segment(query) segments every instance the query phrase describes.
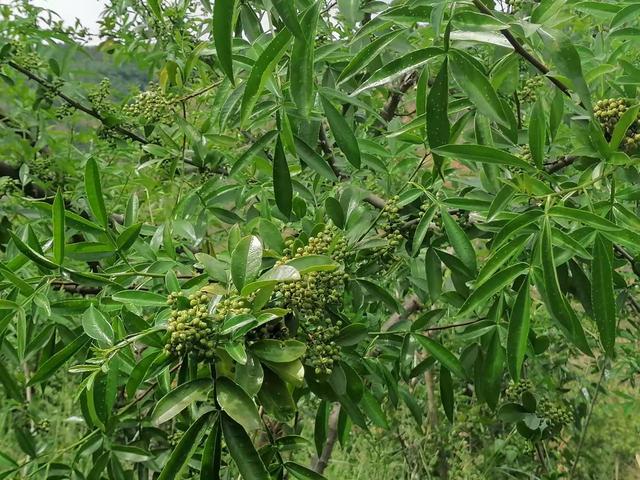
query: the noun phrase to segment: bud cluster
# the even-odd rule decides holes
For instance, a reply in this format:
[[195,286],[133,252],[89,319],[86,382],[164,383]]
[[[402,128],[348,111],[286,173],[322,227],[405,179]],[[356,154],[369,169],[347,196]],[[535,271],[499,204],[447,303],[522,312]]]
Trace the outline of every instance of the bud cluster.
[[403,239],[403,237],[400,232],[402,224],[399,213],[399,207],[396,205],[400,197],[396,195],[387,201],[382,212],[382,221],[380,225],[381,235],[389,240],[389,244],[391,247],[395,247],[400,244]]
[[138,117],[146,124],[157,123],[155,122],[167,123],[171,121],[174,112],[172,107],[174,100],[173,96],[165,94],[158,85],[151,84],[147,90],[140,93],[133,100],[133,102],[123,107],[123,113],[131,117]]
[[523,6],[525,2],[523,1],[525,0],[507,0],[505,1],[506,5],[510,7],[510,11],[511,13],[515,13],[519,11]]
[[534,77],[526,79],[520,91],[520,99],[525,103],[534,103],[537,98],[537,90],[544,85],[544,78],[541,76],[534,76]]
[[111,86],[110,82],[108,78],[105,78],[87,94],[87,98],[98,112],[113,113],[113,105],[108,100],[110,94]]
[[61,88],[64,84],[64,81],[60,78],[56,78],[49,83],[49,84],[44,90],[42,95],[43,99],[49,102],[53,102],[53,101],[57,96],[60,92]]
[[[622,98],[609,98],[597,102],[594,107],[594,115],[603,128],[607,137],[610,138],[618,122],[622,116],[630,107],[631,103],[628,99]],[[640,145],[640,115],[632,123],[628,129],[624,138],[621,146],[624,151],[631,152],[637,150]]]
[[260,326],[248,332],[246,336],[247,340],[254,341],[265,339],[284,340],[288,338],[290,333],[288,328],[282,319],[279,319]]
[[13,44],[12,58],[14,62],[26,69],[32,71],[36,71],[44,67],[44,63],[39,54],[33,51],[29,50],[23,42],[18,42]]

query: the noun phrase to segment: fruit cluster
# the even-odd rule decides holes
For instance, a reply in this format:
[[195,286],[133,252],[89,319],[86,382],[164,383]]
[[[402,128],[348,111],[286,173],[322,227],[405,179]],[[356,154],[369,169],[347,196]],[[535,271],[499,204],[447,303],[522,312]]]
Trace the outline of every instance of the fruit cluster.
[[523,0],[506,0],[505,2],[507,6],[509,6],[510,11],[511,13],[515,13],[519,11],[523,6],[526,2]]
[[530,148],[531,147],[527,144],[520,146],[520,150],[519,155],[525,162],[531,163],[533,159],[531,153]]
[[564,406],[554,404],[546,398],[542,398],[538,404],[538,412],[540,417],[544,418],[549,427],[550,433],[557,433],[565,426],[573,422],[574,418],[572,412]]
[[144,124],[158,123],[169,123],[174,113],[172,107],[174,99],[171,95],[164,94],[158,85],[151,84],[147,90],[140,93],[133,100],[133,102],[123,107],[123,113],[131,117],[138,117]]
[[285,340],[285,339],[289,338],[289,330],[283,319],[279,319],[260,326],[248,332],[246,336],[248,341],[255,341],[263,339]]
[[535,76],[530,78],[526,79],[523,85],[520,90],[520,98],[522,102],[527,103],[534,103],[537,98],[537,90],[544,85],[544,78],[541,76]]
[[211,298],[204,289],[185,297],[179,293],[171,292],[167,298],[167,304],[171,306],[171,315],[167,327],[169,334],[165,350],[174,355],[183,356],[192,353],[201,359],[210,359],[214,357],[218,328],[225,318],[232,316],[251,312],[247,300],[242,298],[229,298],[222,300],[215,306],[215,310],[210,311]]
[[397,204],[400,197],[396,195],[387,201],[382,212],[382,221],[380,225],[381,233],[383,237],[387,238],[391,247],[395,247],[400,244],[403,239],[403,237],[400,232],[402,224],[399,213],[399,208]]
[[[610,138],[618,122],[622,116],[630,107],[631,103],[628,99],[622,98],[609,98],[597,102],[594,107],[594,115],[601,125],[608,139]],[[637,150],[640,145],[640,114],[632,123],[629,127],[623,140],[621,146],[624,151],[631,152]]]
[[13,43],[12,57],[13,61],[29,71],[36,71],[44,67],[44,63],[41,57],[35,52],[28,49],[23,42]]
[[310,328],[307,334],[307,348],[305,356],[305,361],[314,371],[318,375],[330,375],[335,364],[340,359],[340,348],[334,340],[340,329],[341,323],[339,320],[334,326],[330,319],[325,319],[325,325],[316,325]]
[[11,194],[19,189],[19,181],[9,177],[3,176],[0,179],[0,197]]
[[101,113],[113,113],[114,111],[113,105],[108,100],[110,95],[111,85],[108,78],[105,78],[87,94],[87,98],[91,103],[95,110]]
[[519,401],[524,393],[528,392],[532,392],[534,389],[533,383],[529,380],[524,379],[516,383],[511,383],[507,388],[505,393],[506,397],[510,401]]
[[75,108],[66,103],[64,103],[58,107],[55,112],[55,114],[56,118],[61,120],[71,115],[75,112]]

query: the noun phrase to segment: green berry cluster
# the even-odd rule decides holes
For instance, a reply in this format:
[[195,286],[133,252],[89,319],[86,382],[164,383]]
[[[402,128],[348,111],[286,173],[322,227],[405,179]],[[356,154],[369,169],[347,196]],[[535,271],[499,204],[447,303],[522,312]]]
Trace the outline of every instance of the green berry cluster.
[[522,9],[526,4],[526,0],[505,0],[506,5],[508,6],[511,13],[516,13]]
[[395,247],[400,244],[403,239],[403,237],[400,232],[402,224],[399,213],[399,207],[396,205],[400,197],[396,195],[387,201],[382,212],[382,221],[380,225],[381,235],[389,240],[389,244],[391,247]]
[[46,418],[35,423],[34,426],[35,430],[40,433],[48,433],[50,430],[50,422]]
[[51,103],[59,94],[61,89],[65,82],[60,78],[56,78],[49,83],[49,84],[44,90],[42,94],[42,98],[46,101]]
[[520,146],[520,150],[519,155],[525,162],[531,163],[533,160],[530,149],[530,146],[527,144]]
[[0,179],[0,197],[11,194],[15,192],[19,189],[19,181],[10,177],[2,176]]
[[[631,105],[630,100],[623,98],[609,98],[597,102],[594,107],[594,115],[604,129],[606,137],[610,138],[620,118],[628,109]],[[621,146],[624,151],[631,152],[636,151],[640,146],[640,114],[629,127],[623,140]]]
[[167,304],[171,306],[172,310],[167,329],[170,335],[164,350],[174,355],[183,356],[193,352],[199,359],[212,359],[215,353],[216,337],[218,328],[225,318],[236,315],[250,313],[249,300],[239,297],[223,299],[216,305],[214,311],[210,312],[209,306],[211,302],[211,298],[204,288],[198,292],[192,294],[185,298],[180,292],[168,294]]
[[309,329],[307,333],[307,349],[305,355],[305,363],[309,365],[317,375],[330,375],[335,364],[340,359],[340,346],[335,343],[334,339],[339,333],[341,323],[339,320],[335,325],[327,318],[324,325],[316,325]]
[[170,446],[175,447],[183,437],[184,433],[183,431],[176,431],[173,433],[168,435],[168,441],[170,445]]
[[69,105],[69,104],[64,103],[58,107],[55,112],[55,116],[59,119],[63,119],[71,115],[75,112],[75,108]]
[[534,77],[526,79],[520,91],[520,98],[522,102],[527,103],[534,103],[537,98],[537,90],[544,85],[544,80],[542,76],[534,76]]
[[133,100],[133,102],[123,107],[123,113],[131,117],[136,117],[142,120],[145,124],[158,123],[156,122],[166,123],[170,122],[173,116],[173,109],[172,105],[175,100],[172,95],[165,94],[158,85],[151,84],[147,90],[140,93]]
[[509,401],[519,401],[524,393],[533,391],[534,387],[533,383],[529,380],[524,379],[516,383],[511,383],[507,388],[505,393],[506,397]]
[[29,71],[36,71],[44,67],[44,62],[40,56],[40,55],[33,51],[29,50],[23,42],[14,43],[12,53],[13,61]]
[[87,98],[98,112],[109,113],[113,113],[114,111],[113,105],[108,101],[109,95],[110,97],[111,85],[108,78],[104,78],[101,82],[88,93]]
[[574,419],[573,414],[569,409],[564,406],[555,404],[545,398],[543,398],[539,401],[537,409],[540,417],[544,418],[548,426],[550,433],[556,434],[565,426],[573,422]]

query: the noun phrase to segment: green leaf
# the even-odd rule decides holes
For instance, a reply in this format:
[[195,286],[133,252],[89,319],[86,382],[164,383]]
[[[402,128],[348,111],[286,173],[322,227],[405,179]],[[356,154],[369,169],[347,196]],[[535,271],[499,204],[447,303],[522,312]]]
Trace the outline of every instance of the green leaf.
[[509,120],[506,116],[499,98],[486,75],[467,59],[467,57],[458,51],[451,49],[448,54],[453,75],[458,84],[461,88],[468,96],[470,101],[475,105],[479,112],[488,117],[497,123],[509,128],[510,124]]
[[244,429],[230,417],[223,413],[221,417],[222,432],[230,455],[236,464],[242,478],[249,480],[272,480],[262,460]]
[[153,292],[134,290],[123,290],[112,295],[112,300],[122,303],[140,306],[167,306],[167,300],[165,296]]
[[255,279],[259,274],[262,263],[263,248],[260,240],[257,236],[250,235],[242,239],[236,246],[231,257],[231,276],[236,287],[240,292],[246,283]]
[[261,387],[264,378],[264,374],[262,366],[258,359],[254,355],[248,354],[246,363],[236,365],[235,370],[235,382],[246,392],[252,397],[257,394]]
[[[302,30],[297,33],[290,29],[296,37],[293,44],[289,66],[290,79],[291,83],[290,91],[298,110],[304,118],[308,118],[314,103],[314,46],[317,22],[319,15],[320,2],[315,2],[304,14],[302,18]],[[294,10],[294,3],[287,0],[279,0],[274,4],[278,10],[278,5],[290,5],[289,9]],[[295,15],[292,20],[298,25]]]
[[54,255],[54,259],[57,264],[62,265],[64,260],[65,240],[65,212],[64,199],[59,188],[53,201],[52,210],[53,249]]
[[610,25],[610,29],[612,30],[628,22],[630,23],[638,19],[640,15],[640,4],[634,3],[626,6],[618,11],[611,21]]
[[545,213],[541,210],[535,209],[518,214],[514,219],[509,221],[498,233],[494,238],[492,243],[492,247],[494,250],[498,248],[512,236],[521,230],[535,222]]
[[519,263],[508,267],[492,276],[474,290],[464,303],[458,312],[458,316],[466,316],[479,306],[484,306],[491,297],[502,290],[509,285],[519,276],[523,274],[529,267],[526,263]]
[[507,340],[507,360],[509,371],[514,382],[519,382],[521,377],[521,371],[526,352],[530,326],[531,314],[531,298],[529,290],[529,278],[527,277],[523,282],[515,301],[510,315]]
[[377,300],[381,301],[387,305],[392,311],[396,312],[400,312],[400,307],[398,301],[384,288],[375,283],[365,279],[358,278],[357,282],[366,289],[369,294]]
[[486,281],[508,261],[512,257],[519,254],[530,237],[530,235],[521,235],[507,243],[491,254],[476,279],[476,284],[481,285]]
[[[298,14],[295,7],[295,3],[288,0],[271,0],[272,3],[286,27],[291,33],[301,41],[305,41],[309,38],[308,36],[309,32],[305,30],[304,34],[298,19]],[[312,39],[315,32],[315,28],[311,31]]]
[[[429,145],[432,150],[450,142],[450,123],[448,115],[449,82],[448,79],[448,59],[446,56],[442,65],[427,96],[426,113],[426,132]],[[443,161],[441,156],[434,152],[434,170],[435,174],[440,175]]]
[[540,237],[540,255],[542,266],[543,283],[542,290],[544,290],[547,309],[551,315],[557,322],[571,341],[581,350],[588,355],[592,355],[583,330],[574,312],[561,291],[555,265],[550,224],[548,217],[544,218],[542,233]]
[[500,337],[498,329],[494,329],[491,335],[487,352],[482,365],[482,378],[483,376],[482,387],[483,391],[482,396],[486,401],[489,407],[494,410],[497,405],[500,393],[504,362],[505,353],[500,341]]
[[529,122],[529,144],[531,155],[536,165],[540,169],[542,169],[544,162],[544,153],[546,138],[546,121],[544,109],[541,98],[538,97],[531,111],[531,114]]
[[381,402],[367,390],[364,390],[362,400],[360,404],[364,412],[372,421],[374,425],[387,430],[389,429],[389,424],[385,414],[381,407]]
[[442,291],[442,272],[440,259],[433,248],[430,247],[427,251],[425,257],[425,270],[429,296],[434,303],[440,298]]
[[281,30],[273,39],[265,49],[253,65],[250,75],[246,82],[241,107],[241,125],[246,125],[256,103],[267,81],[281,57],[283,56],[291,40],[291,33],[287,30]]
[[90,339],[85,335],[80,335],[62,349],[46,360],[38,369],[28,383],[29,386],[39,383],[48,379],[55,374],[58,369],[78,352]]
[[253,157],[258,155],[278,134],[278,130],[271,130],[263,135],[248,148],[244,152],[233,165],[229,173],[230,176],[234,176],[241,172],[243,168],[247,166],[248,163]]
[[407,54],[388,63],[376,71],[358,88],[350,95],[355,96],[365,91],[387,83],[398,77],[423,65],[432,59],[444,53],[443,49],[436,47],[428,47]]
[[580,223],[594,228],[598,230],[607,231],[617,231],[621,230],[621,227],[603,217],[582,209],[559,206],[555,206],[548,210],[548,214],[552,216],[561,217],[576,221]]
[[287,471],[294,477],[300,480],[326,480],[326,477],[306,467],[296,463],[289,461],[284,464]]
[[335,271],[339,266],[331,257],[323,255],[306,255],[304,256],[295,258],[287,261],[285,265],[295,268],[300,274],[304,274],[316,271]]
[[464,231],[453,218],[445,209],[441,209],[441,216],[445,231],[453,249],[462,262],[470,271],[475,272],[477,268],[475,252],[474,248]]
[[456,145],[452,144],[438,147],[433,149],[434,152],[445,157],[452,157],[461,160],[473,161],[488,164],[495,164],[522,168],[526,170],[531,170],[531,165],[520,158],[514,155],[492,147],[481,145],[470,145],[472,144]]
[[109,345],[112,344],[114,336],[113,328],[106,317],[102,312],[95,308],[93,304],[85,311],[82,320],[82,325],[85,332],[88,336],[100,342],[100,343]]
[[421,218],[415,231],[414,236],[412,240],[412,256],[416,256],[420,249],[428,231],[437,208],[437,204],[432,204],[424,213]]
[[217,55],[222,69],[233,85],[235,85],[233,69],[232,54],[232,43],[234,24],[236,17],[236,10],[237,0],[217,0],[214,2],[213,15],[213,37]]
[[20,252],[35,263],[43,267],[50,269],[57,269],[59,266],[31,247],[23,242],[21,239],[12,232],[9,232],[13,241]]
[[218,416],[208,436],[202,451],[202,462],[200,472],[200,480],[220,480],[221,454],[222,433],[219,416]]
[[637,120],[640,109],[640,105],[635,105],[626,110],[619,119],[614,128],[609,144],[612,149],[618,149],[628,130]]
[[128,227],[120,233],[116,240],[116,244],[119,251],[125,251],[129,249],[134,243],[137,239],[140,233],[142,227],[142,223],[138,223]]
[[550,57],[558,72],[569,79],[572,83],[574,89],[580,98],[584,106],[585,110],[591,114],[592,108],[589,89],[583,76],[580,56],[578,52],[571,41],[566,35],[556,31],[552,37],[547,31],[539,29],[538,33],[542,38]]
[[105,229],[108,227],[108,218],[102,192],[102,188],[97,164],[94,158],[90,157],[86,162],[85,171],[85,191],[91,212],[98,223]]
[[295,147],[298,154],[301,158],[303,162],[321,176],[332,182],[338,181],[336,175],[329,164],[314,150],[301,139],[297,135],[294,139]]
[[208,392],[212,389],[212,384],[211,380],[205,379],[198,379],[187,383],[183,383],[168,393],[158,401],[150,416],[150,420],[153,425],[157,426],[173,418],[194,402],[206,399]]
[[188,429],[183,435],[169,457],[157,480],[172,480],[180,478],[182,472],[198,447],[208,425],[209,421],[214,412],[207,412],[199,417]]
[[613,269],[611,261],[613,254],[610,241],[605,241],[599,234],[595,240],[593,248],[593,259],[591,265],[592,278],[591,285],[591,300],[593,313],[599,333],[601,342],[606,353],[609,357],[613,358],[615,345],[617,320],[616,319],[616,305],[615,294],[613,284]]
[[350,79],[375,59],[377,55],[384,51],[387,46],[401,34],[404,30],[400,29],[385,34],[377,38],[363,48],[359,50],[353,58],[341,72],[336,82],[338,85]]
[[216,381],[216,394],[218,402],[223,411],[237,422],[243,426],[246,431],[251,431],[259,429],[262,424],[256,405],[246,392],[242,388],[232,381],[225,377],[219,377]]
[[360,152],[357,140],[350,126],[347,122],[344,117],[332,104],[327,98],[321,95],[321,100],[324,112],[329,123],[332,133],[339,148],[345,155],[348,161],[356,168],[360,168],[361,160]]
[[273,163],[273,174],[274,194],[277,207],[286,217],[290,216],[292,207],[293,191],[289,169],[285,153],[280,138],[278,138],[276,145]]
[[285,363],[290,362],[302,357],[306,350],[306,345],[300,341],[294,340],[286,340],[282,341],[273,339],[263,339],[257,341],[251,345],[250,349],[256,356],[263,360],[276,363]]
[[480,13],[469,10],[457,11],[452,20],[453,24],[458,27],[459,30],[468,31],[496,31],[510,28],[509,26],[496,18],[490,15]]
[[414,333],[413,335],[422,346],[424,348],[444,366],[450,371],[462,379],[466,379],[466,375],[463,367],[458,358],[453,355],[452,353],[439,343],[424,335]]
[[443,365],[441,365],[440,372],[439,383],[440,395],[443,408],[448,419],[452,424],[454,420],[454,415],[455,397],[453,388],[453,384],[450,371]]

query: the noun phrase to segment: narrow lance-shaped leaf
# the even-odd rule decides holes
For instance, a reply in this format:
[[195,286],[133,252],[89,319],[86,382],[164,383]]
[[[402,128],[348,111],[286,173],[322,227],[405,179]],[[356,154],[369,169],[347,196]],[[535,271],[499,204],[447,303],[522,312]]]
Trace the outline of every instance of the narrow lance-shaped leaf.
[[278,135],[278,130],[271,130],[257,140],[248,148],[244,152],[233,165],[229,173],[230,176],[234,176],[247,166],[249,162],[252,158],[260,153],[271,141],[274,138]]
[[[320,2],[315,2],[304,14],[301,21],[303,30],[298,34],[292,31],[296,37],[294,40],[289,65],[289,69],[291,84],[290,92],[297,107],[303,117],[308,118],[314,103],[314,69],[315,35],[320,6]],[[277,3],[294,5],[294,3],[287,0],[281,0]]]
[[211,381],[206,379],[200,379],[185,383],[180,385],[165,395],[155,406],[150,418],[152,424],[157,426],[169,420],[177,415],[188,406],[196,401],[205,399],[208,391],[211,387]]
[[598,235],[595,240],[593,248],[593,258],[591,266],[592,279],[591,284],[591,300],[593,313],[599,333],[601,342],[606,353],[610,357],[614,357],[614,350],[616,334],[616,312],[615,295],[613,285],[613,270],[611,259],[613,257],[611,245],[609,241]]
[[484,305],[492,296],[499,292],[512,283],[519,276],[528,269],[527,263],[519,263],[508,267],[489,278],[485,282],[475,289],[462,306],[458,312],[458,316],[465,316],[480,305]]
[[219,62],[222,69],[233,85],[235,84],[232,59],[232,43],[234,23],[236,18],[236,10],[237,0],[217,0],[214,2],[213,15],[213,33],[214,43]]
[[497,405],[500,393],[500,387],[503,371],[505,353],[500,341],[500,337],[498,329],[494,329],[492,333],[486,355],[484,359],[482,371],[483,373],[483,386],[484,390],[483,395],[489,407],[495,409]]
[[114,336],[113,328],[103,313],[97,309],[96,309],[93,304],[84,313],[82,321],[83,328],[86,334],[104,344],[111,344]]
[[475,273],[476,270],[476,260],[475,251],[469,239],[464,231],[453,218],[445,209],[441,209],[441,217],[448,238],[456,254],[468,269]]
[[431,59],[443,54],[443,50],[437,47],[428,47],[407,54],[397,59],[390,62],[382,67],[371,75],[364,84],[354,91],[351,95],[355,96],[367,90],[387,83],[403,74],[413,70],[426,63]]
[[[432,87],[427,96],[426,113],[426,130],[428,142],[431,149],[433,149],[449,143],[450,139],[450,124],[448,114],[448,100],[449,96],[448,75],[448,58],[445,57],[439,72],[435,79]],[[441,175],[441,171],[443,160],[439,154],[434,153],[434,174]]]
[[294,36],[305,42],[308,38],[303,31],[299,22],[298,21],[298,14],[295,8],[295,2],[288,0],[271,0],[272,3],[286,27]]
[[561,290],[556,270],[552,242],[552,237],[549,217],[544,217],[542,233],[540,237],[540,255],[544,283],[543,288],[545,293],[547,307],[552,317],[556,320],[570,340],[581,350],[588,355],[592,355],[583,330],[575,314],[569,305]]
[[302,161],[320,175],[330,181],[337,181],[337,177],[328,162],[323,158],[314,150],[301,139],[295,136],[294,141],[296,150]]
[[539,96],[532,109],[529,124],[529,144],[531,155],[537,167],[541,169],[543,167],[544,159],[544,151],[546,139],[546,121],[544,109],[542,104],[542,100]]
[[65,245],[65,211],[64,200],[61,191],[57,190],[52,207],[53,243],[54,260],[57,264],[62,265],[64,257]]
[[455,401],[455,397],[453,389],[453,384],[450,371],[443,364],[440,369],[439,387],[442,405],[448,420],[453,424],[453,420]]
[[517,383],[520,379],[522,365],[525,357],[530,325],[531,311],[531,298],[529,290],[529,278],[527,277],[523,282],[512,308],[509,323],[507,341],[507,363],[512,379]]
[[157,480],[172,480],[181,478],[181,473],[188,463],[200,443],[213,412],[207,412],[198,418],[188,429],[181,438],[169,457],[163,469]]
[[485,74],[481,71],[460,52],[453,49],[449,51],[449,58],[453,75],[459,85],[479,111],[494,121],[504,126],[509,127],[510,123],[506,116],[499,98]]
[[415,337],[420,344],[443,365],[449,370],[460,378],[465,379],[466,375],[463,367],[459,359],[443,346],[434,340],[423,335],[418,334],[414,334]]
[[276,204],[284,216],[289,217],[291,213],[293,196],[293,189],[291,181],[290,173],[285,153],[280,138],[278,138],[275,149],[273,164],[273,175],[274,195]]
[[253,108],[264,86],[274,69],[280,59],[284,54],[291,40],[291,33],[287,30],[282,30],[276,35],[253,65],[250,75],[246,82],[241,107],[241,125],[245,125],[253,110]]
[[108,219],[103,197],[101,184],[98,167],[95,159],[92,157],[87,160],[85,168],[85,189],[90,209],[95,218],[102,227],[107,228],[108,224]]
[[388,33],[377,38],[368,45],[361,49],[357,53],[342,71],[337,80],[338,85],[350,79],[375,59],[377,55],[385,49],[403,30],[397,30]]
[[225,377],[219,377],[216,381],[216,393],[218,402],[223,411],[237,422],[241,424],[245,430],[250,431],[257,430],[261,425],[261,420],[256,406],[253,401],[249,396],[242,388],[232,381]]
[[488,164],[493,164],[517,167],[525,169],[531,169],[530,165],[519,157],[492,147],[482,145],[464,144],[454,144],[450,145],[446,145],[435,148],[432,147],[433,151],[438,154],[443,156],[456,158],[462,160],[475,161]]
[[241,476],[248,480],[270,480],[271,478],[261,458],[255,448],[250,438],[240,424],[237,423],[227,415],[223,413],[221,417],[221,422],[223,434],[229,453],[236,464]]
[[221,448],[222,438],[222,434],[219,415],[216,419],[204,445],[202,453],[202,461],[200,475],[200,480],[220,480]]
[[34,385],[48,379],[66,362],[72,357],[90,340],[86,335],[81,335],[74,340],[43,363],[38,369],[27,385]]
[[332,104],[327,98],[321,96],[322,105],[333,135],[339,148],[345,155],[347,159],[354,167],[359,168],[361,161],[360,151],[357,140],[352,129],[343,116]]

